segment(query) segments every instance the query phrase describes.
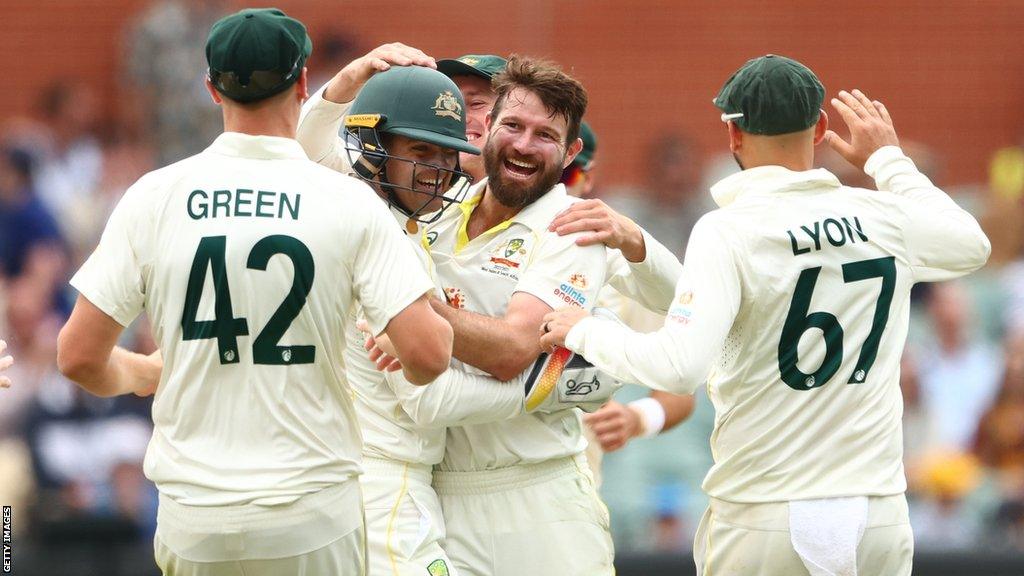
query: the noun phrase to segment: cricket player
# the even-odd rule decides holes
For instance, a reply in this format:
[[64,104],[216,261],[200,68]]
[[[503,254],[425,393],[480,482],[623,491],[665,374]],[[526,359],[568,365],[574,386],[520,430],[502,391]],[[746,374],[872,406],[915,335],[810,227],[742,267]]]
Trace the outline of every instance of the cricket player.
[[[581,84],[548,63],[514,56],[494,79],[496,102],[485,119],[487,136],[484,152],[487,179],[471,188],[467,199],[428,228],[437,274],[450,298],[431,302],[452,323],[457,335],[458,366],[508,381],[531,367],[540,352],[535,335],[543,315],[557,306],[571,304],[590,308],[608,273],[604,245],[577,246],[576,235],[559,236],[547,230],[552,219],[574,201],[557,182],[562,171],[580,150],[579,123],[586,106],[586,93]],[[506,420],[449,427],[444,459],[434,472],[434,484],[442,503],[448,529],[445,546],[462,575],[551,574],[592,576],[612,573],[612,551],[607,512],[596,493],[582,454],[584,446],[579,411],[571,408],[549,413],[530,413]]]
[[[703,484],[711,499],[694,541],[695,558],[699,575],[910,575],[913,543],[907,511],[901,437],[902,400],[898,383],[899,361],[907,333],[910,289],[917,282],[945,280],[965,275],[986,263],[991,245],[976,221],[926,178],[902,152],[887,108],[858,91],[842,91],[830,102],[851,130],[850,143],[828,129],[828,117],[820,108],[826,91],[812,71],[792,59],[770,55],[749,61],[729,78],[714,101],[727,125],[730,147],[743,171],[719,182],[710,190],[720,208],[704,216],[692,231],[674,305],[660,331],[644,335],[567,308],[546,316],[541,345],[565,345],[616,376],[662,390],[689,392],[708,378],[708,393],[718,412],[711,444],[715,462]],[[875,180],[879,191],[845,187],[830,172],[813,168],[814,146],[824,141]]]
[[[310,162],[294,137],[302,103],[308,95],[305,64],[312,47],[304,26],[275,9],[245,9],[214,24],[207,41],[208,91],[223,110],[225,132],[204,152],[144,176],[126,192],[110,219],[97,249],[71,281],[81,294],[59,340],[58,363],[63,373],[97,395],[154,393],[154,431],[144,469],[161,491],[155,545],[157,563],[167,575],[202,575],[363,574],[365,569],[363,505],[359,485],[361,441],[342,359],[352,308],[359,306],[371,332],[388,336],[411,384],[427,384],[449,366],[452,328],[425,301],[433,285],[388,212],[366,184]],[[143,309],[149,313],[163,362],[114,347],[120,333]]]
[[[350,63],[305,104],[299,126],[299,139],[312,159],[339,172],[356,174],[371,184],[421,259],[421,268],[434,274],[421,224],[437,219],[455,198],[463,197],[471,179],[460,170],[459,155],[478,155],[480,150],[466,142],[465,103],[451,79],[431,68],[434,60],[415,48],[396,43],[385,45]],[[508,418],[525,412],[524,376],[506,383],[487,376],[450,368],[428,388],[409,385],[400,372],[380,372],[364,348],[364,335],[353,324],[347,335],[345,359],[364,442],[364,475],[360,478],[366,503],[369,576],[458,574],[441,545],[446,531],[438,498],[432,487],[432,468],[443,456],[446,425]],[[434,295],[445,298],[438,286]]]

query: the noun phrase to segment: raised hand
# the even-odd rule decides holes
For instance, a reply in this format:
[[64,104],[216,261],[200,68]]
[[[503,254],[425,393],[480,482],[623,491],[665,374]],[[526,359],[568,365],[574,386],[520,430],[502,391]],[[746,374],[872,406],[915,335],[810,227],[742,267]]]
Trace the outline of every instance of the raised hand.
[[889,113],[881,102],[868,99],[860,90],[855,89],[851,92],[841,91],[830,102],[850,129],[850,142],[845,140],[832,130],[826,132],[825,139],[828,145],[854,166],[862,170],[868,158],[881,147],[889,145],[899,146],[899,142]]
[[359,90],[374,74],[388,70],[392,65],[403,66],[410,66],[415,65],[436,68],[436,63],[434,59],[418,49],[396,42],[379,46],[365,55],[351,62],[335,75],[324,92],[324,98],[330,101],[338,103],[348,102],[354,99]]

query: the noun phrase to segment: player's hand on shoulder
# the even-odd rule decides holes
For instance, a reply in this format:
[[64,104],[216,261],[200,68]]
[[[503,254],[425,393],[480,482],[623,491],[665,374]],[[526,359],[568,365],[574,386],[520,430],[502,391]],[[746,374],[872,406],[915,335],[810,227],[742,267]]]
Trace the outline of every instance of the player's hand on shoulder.
[[830,103],[849,128],[850,134],[850,142],[845,140],[832,130],[828,130],[825,135],[825,142],[845,159],[862,171],[867,160],[876,150],[889,145],[899,146],[899,142],[889,113],[883,104],[876,100],[872,101],[859,90],[855,89],[851,92],[841,91]]
[[380,45],[363,56],[354,60],[344,67],[330,82],[324,94],[324,98],[330,101],[340,103],[348,102],[354,99],[359,90],[374,74],[388,70],[392,66],[420,66],[436,68],[435,59],[416,48],[397,42]]
[[642,421],[638,412],[625,405],[615,401],[610,401],[595,412],[583,416],[584,423],[592,430],[603,451],[610,452],[623,448],[632,438],[639,436],[642,432]]
[[646,256],[643,235],[639,226],[630,219],[614,210],[600,199],[587,199],[575,203],[558,214],[549,226],[549,230],[561,236],[579,232],[591,232],[578,238],[576,244],[582,246],[603,243],[609,248],[621,250],[627,259],[633,262],[641,262]]
[[[15,362],[11,355],[6,355],[0,358],[0,388],[9,388],[12,384],[11,379],[7,376],[2,374]],[[5,340],[0,340],[0,354],[3,354],[7,348],[7,344]]]

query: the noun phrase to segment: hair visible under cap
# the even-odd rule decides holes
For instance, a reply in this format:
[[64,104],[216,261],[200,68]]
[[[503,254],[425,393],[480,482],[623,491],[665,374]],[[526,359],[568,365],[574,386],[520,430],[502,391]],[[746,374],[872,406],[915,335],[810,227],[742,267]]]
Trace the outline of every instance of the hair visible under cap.
[[492,81],[492,89],[498,96],[491,113],[491,119],[497,118],[510,92],[516,88],[522,88],[535,93],[553,116],[561,114],[567,121],[566,145],[574,142],[579,136],[581,120],[586,110],[588,100],[585,88],[579,81],[565,73],[554,63],[547,61],[514,54],[509,57],[505,70],[495,75]]

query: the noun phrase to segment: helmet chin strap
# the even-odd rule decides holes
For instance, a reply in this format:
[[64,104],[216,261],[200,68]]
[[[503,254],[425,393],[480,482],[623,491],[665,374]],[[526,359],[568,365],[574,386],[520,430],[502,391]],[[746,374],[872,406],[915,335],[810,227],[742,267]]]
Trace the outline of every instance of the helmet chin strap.
[[408,209],[401,201],[395,192],[396,186],[390,182],[387,176],[386,163],[378,173],[378,181],[381,187],[386,192],[388,204],[396,208],[409,219],[413,217],[412,210]]

